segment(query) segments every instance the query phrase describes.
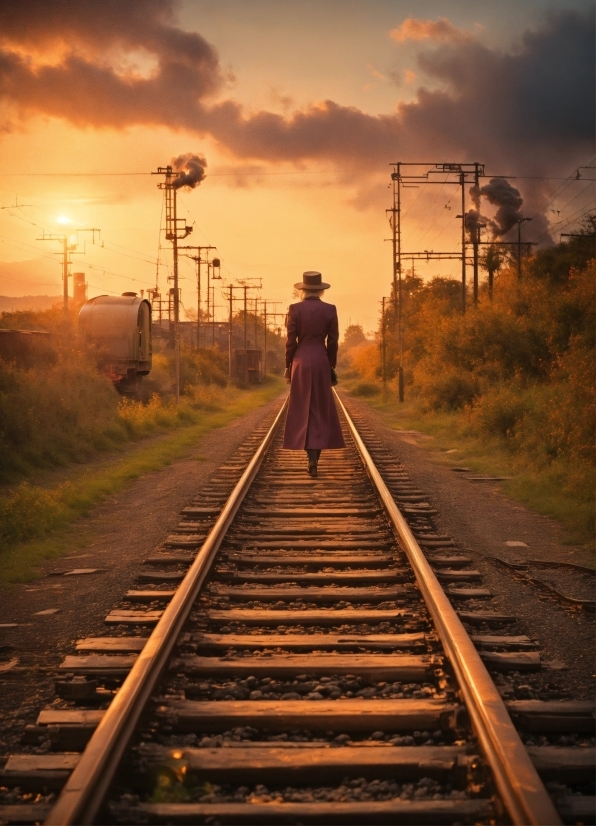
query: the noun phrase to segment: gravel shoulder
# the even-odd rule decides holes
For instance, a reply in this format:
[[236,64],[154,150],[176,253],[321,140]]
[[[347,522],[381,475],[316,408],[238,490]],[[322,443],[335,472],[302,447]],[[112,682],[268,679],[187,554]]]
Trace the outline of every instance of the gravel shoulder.
[[[438,511],[435,521],[440,533],[450,535],[461,550],[468,554],[483,577],[483,583],[495,596],[490,609],[518,616],[521,632],[540,642],[542,659],[553,664],[553,674],[561,677],[576,699],[592,699],[594,695],[594,616],[562,606],[532,586],[517,580],[514,572],[490,558],[498,557],[509,562],[539,560],[589,565],[589,556],[583,547],[562,544],[560,526],[553,520],[532,511],[501,494],[498,483],[467,481],[464,474],[454,472],[438,462],[438,456],[421,446],[428,437],[411,431],[401,432],[388,427],[381,415],[359,400],[342,393],[346,406],[363,417],[397,461],[402,462],[411,479],[428,495],[428,500]],[[566,592],[565,575],[560,575],[560,590],[571,596],[586,598],[590,589],[594,600],[594,577],[582,583],[583,593]],[[545,570],[541,578],[555,580],[553,572]],[[572,583],[567,588],[579,587]]]

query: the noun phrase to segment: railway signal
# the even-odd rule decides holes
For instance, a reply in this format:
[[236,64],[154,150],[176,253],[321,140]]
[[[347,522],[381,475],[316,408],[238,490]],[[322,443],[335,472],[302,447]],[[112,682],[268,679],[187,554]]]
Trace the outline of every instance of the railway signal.
[[180,304],[178,269],[178,240],[184,240],[192,231],[192,226],[186,225],[185,219],[177,218],[177,190],[180,185],[179,179],[180,175],[179,171],[169,165],[165,167],[158,167],[157,171],[150,174],[160,174],[165,176],[165,181],[158,183],[158,188],[164,190],[166,211],[166,239],[172,242],[173,256],[173,279],[174,341],[175,379],[175,394],[176,404],[179,404],[180,396],[180,330],[179,326]]

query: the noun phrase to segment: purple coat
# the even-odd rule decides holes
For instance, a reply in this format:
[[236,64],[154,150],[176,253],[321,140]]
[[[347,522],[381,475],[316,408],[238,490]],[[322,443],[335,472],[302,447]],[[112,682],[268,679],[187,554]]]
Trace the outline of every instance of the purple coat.
[[284,448],[296,450],[301,449],[336,449],[345,447],[331,386],[331,369],[336,363],[339,333],[336,307],[312,296],[290,306],[287,321],[286,366],[291,368],[291,383],[289,405],[284,435]]

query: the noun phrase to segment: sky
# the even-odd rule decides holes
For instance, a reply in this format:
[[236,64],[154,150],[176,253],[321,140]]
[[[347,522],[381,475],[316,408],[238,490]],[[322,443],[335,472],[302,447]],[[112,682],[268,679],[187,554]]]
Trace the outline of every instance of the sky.
[[[594,6],[584,0],[503,0],[498,3],[439,0],[187,0],[4,0],[0,11],[0,295],[59,295],[62,291],[58,240],[38,240],[44,233],[77,235],[71,270],[86,272],[90,296],[171,287],[171,249],[163,235],[161,177],[149,174],[184,154],[200,157],[206,175],[197,187],[178,189],[178,212],[194,230],[184,244],[216,246],[225,285],[239,281],[262,286],[257,295],[271,302],[269,310],[284,313],[303,270],[319,270],[332,286],[325,298],[338,306],[341,327],[358,322],[368,331],[376,328],[382,296],[389,295],[392,274],[391,231],[385,210],[391,206],[391,162],[448,162],[485,164],[478,193],[466,188],[466,207],[487,225],[482,238],[509,239],[519,216],[533,219],[523,226],[524,237],[541,245],[559,241],[561,232],[574,231],[594,203]],[[404,250],[459,250],[461,200],[454,176],[433,174],[436,185],[404,188],[401,208]],[[194,309],[197,296],[193,261],[180,259],[182,306]],[[461,264],[454,260],[415,263],[418,275],[459,277]],[[224,297],[218,293],[215,312],[225,318]]]

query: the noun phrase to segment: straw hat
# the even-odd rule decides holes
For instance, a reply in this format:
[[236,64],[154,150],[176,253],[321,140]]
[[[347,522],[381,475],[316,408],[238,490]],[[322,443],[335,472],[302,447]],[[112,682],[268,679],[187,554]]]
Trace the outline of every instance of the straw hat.
[[313,290],[324,290],[330,288],[330,284],[323,282],[321,273],[314,271],[308,271],[303,273],[303,281],[295,284],[294,286],[296,289]]

